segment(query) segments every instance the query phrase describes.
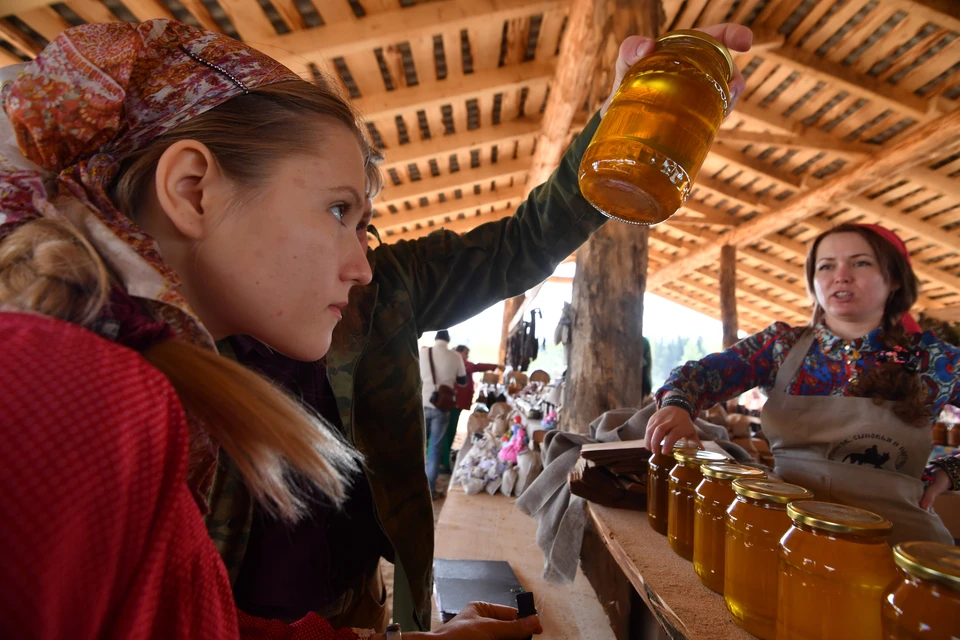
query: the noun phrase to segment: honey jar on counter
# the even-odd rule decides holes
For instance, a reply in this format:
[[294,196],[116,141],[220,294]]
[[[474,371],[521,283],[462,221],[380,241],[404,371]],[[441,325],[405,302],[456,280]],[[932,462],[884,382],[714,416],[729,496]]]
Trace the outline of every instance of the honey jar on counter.
[[681,30],[666,34],[657,40],[655,50],[635,64],[626,74],[582,159],[579,170],[580,190],[587,201],[604,214],[630,223],[657,224],[672,216],[688,197],[697,174],[706,157],[730,103],[729,83],[735,67],[729,51],[717,40],[700,31]]
[[894,559],[900,570],[898,576],[888,587],[883,598],[881,623],[884,640],[955,640],[960,637],[960,548],[935,542],[907,542],[896,545],[893,550]]
[[668,515],[668,538],[671,548],[680,556],[688,560],[693,559],[695,491],[703,477],[700,470],[701,464],[721,462],[727,459],[722,454],[693,448],[675,448],[673,452],[676,463],[669,476]]
[[727,511],[724,571],[724,597],[727,608],[733,619],[741,628],[763,640],[774,640],[776,631],[778,568],[778,542],[792,524],[785,509],[790,502],[812,499],[813,493],[797,485],[762,479],[736,479],[732,484],[736,497]]
[[897,573],[892,552],[886,540],[892,529],[892,523],[881,516],[865,510],[832,503],[804,500],[786,506],[793,525],[781,539],[779,549],[777,640],[881,640],[880,611],[884,592]]
[[695,572],[703,585],[718,593],[723,594],[724,566],[724,556],[726,529],[726,512],[736,497],[731,485],[733,480],[740,478],[752,478],[761,479],[766,477],[766,473],[758,468],[737,464],[711,463],[702,465],[701,470],[703,477],[695,492],[694,535],[694,545],[693,560]]
[[648,462],[647,497],[647,514],[648,522],[652,529],[662,535],[667,535],[668,519],[668,504],[669,474],[676,462],[672,454],[662,453],[652,455]]

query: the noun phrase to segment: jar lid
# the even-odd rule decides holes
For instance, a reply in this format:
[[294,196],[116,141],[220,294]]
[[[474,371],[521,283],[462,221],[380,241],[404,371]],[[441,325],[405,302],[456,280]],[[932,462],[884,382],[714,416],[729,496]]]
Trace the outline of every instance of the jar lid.
[[891,522],[872,512],[861,509],[833,503],[809,500],[798,502],[787,505],[787,514],[794,522],[806,525],[817,529],[838,533],[848,533],[860,536],[887,536],[891,531],[893,526]]
[[766,477],[766,473],[762,470],[751,466],[737,464],[709,463],[702,466],[701,470],[703,475],[724,480],[734,480],[740,478],[749,478],[762,479]]
[[701,465],[707,463],[721,462],[728,459],[723,455],[718,453],[695,448],[683,448],[677,449],[673,449],[674,457],[679,463]]
[[731,54],[727,47],[710,35],[701,30],[674,30],[657,39],[657,43],[661,43],[670,40],[684,38],[693,38],[698,39],[710,45],[719,52],[726,62],[728,70],[727,76],[725,79],[728,83],[732,78],[734,70],[734,62]]
[[960,547],[934,542],[915,541],[897,544],[893,550],[894,559],[898,566],[919,578],[938,582],[954,590],[960,591]]
[[814,493],[800,486],[772,480],[760,479],[738,479],[733,481],[732,486],[735,492],[739,495],[755,499],[784,504],[797,500],[811,499]]

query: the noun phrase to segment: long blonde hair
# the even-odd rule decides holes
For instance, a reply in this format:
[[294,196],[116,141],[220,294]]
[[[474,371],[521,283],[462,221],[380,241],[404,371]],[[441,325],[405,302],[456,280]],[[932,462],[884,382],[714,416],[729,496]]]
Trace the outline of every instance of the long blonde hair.
[[[248,488],[267,511],[291,521],[305,513],[302,493],[290,472],[297,472],[339,505],[346,496],[346,473],[358,469],[359,455],[329,426],[267,380],[231,360],[179,340],[165,340],[146,349],[141,355],[169,379],[187,413],[201,422],[235,462]],[[322,141],[323,118],[332,118],[350,127],[363,147],[367,161],[368,193],[380,189],[375,153],[366,144],[353,111],[342,97],[306,82],[284,82],[259,88],[246,95],[238,96],[172,130],[125,159],[110,194],[118,209],[134,219],[163,151],[177,140],[194,139],[207,145],[226,174],[251,191],[263,185],[274,162],[291,153],[311,151],[318,139]],[[104,306],[114,279],[94,248],[68,221],[41,219],[23,224],[0,242],[0,306],[39,313],[91,328]]]

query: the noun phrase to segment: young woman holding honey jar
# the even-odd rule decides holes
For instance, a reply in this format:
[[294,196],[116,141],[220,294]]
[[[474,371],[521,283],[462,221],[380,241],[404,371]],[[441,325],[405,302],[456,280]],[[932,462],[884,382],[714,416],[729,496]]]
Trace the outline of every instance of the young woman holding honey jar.
[[924,469],[932,446],[931,428],[945,404],[960,405],[960,351],[922,330],[907,312],[917,299],[919,286],[904,244],[894,233],[874,225],[843,224],[814,239],[805,266],[807,285],[816,301],[810,326],[794,327],[779,322],[724,351],[678,367],[657,394],[660,409],[646,427],[655,452],[669,451],[680,438],[698,439],[691,420],[701,411],[759,386],[769,393],[760,419],[775,458],[775,472],[785,480],[812,490],[820,500],[843,503],[877,513],[895,523],[890,543],[912,540],[954,542],[938,516],[929,510],[936,496],[949,489],[960,489],[960,457],[944,457]]

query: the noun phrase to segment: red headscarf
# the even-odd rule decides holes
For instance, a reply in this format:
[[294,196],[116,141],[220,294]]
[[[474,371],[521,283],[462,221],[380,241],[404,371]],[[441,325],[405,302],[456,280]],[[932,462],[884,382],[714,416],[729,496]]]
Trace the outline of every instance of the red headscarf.
[[[902,240],[892,231],[878,225],[872,224],[859,224],[861,228],[869,229],[884,239],[896,248],[899,253],[905,258],[908,264],[911,264],[911,259],[907,248]],[[901,318],[901,323],[905,331],[910,334],[922,333],[922,328],[908,311]]]

